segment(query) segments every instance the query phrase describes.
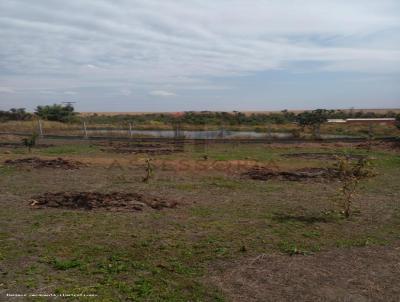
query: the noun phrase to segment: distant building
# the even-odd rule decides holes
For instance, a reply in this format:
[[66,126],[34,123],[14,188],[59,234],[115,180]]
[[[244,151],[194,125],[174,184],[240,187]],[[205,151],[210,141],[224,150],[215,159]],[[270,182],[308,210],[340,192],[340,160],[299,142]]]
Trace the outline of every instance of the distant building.
[[371,124],[390,125],[395,125],[397,119],[393,118],[350,118],[348,119],[328,119],[328,123],[337,123],[356,124]]
[[351,119],[346,119],[346,123],[353,124],[371,124],[390,125],[395,125],[396,121],[396,119],[394,118],[349,118]]
[[328,119],[328,123],[346,123],[346,120],[344,119]]

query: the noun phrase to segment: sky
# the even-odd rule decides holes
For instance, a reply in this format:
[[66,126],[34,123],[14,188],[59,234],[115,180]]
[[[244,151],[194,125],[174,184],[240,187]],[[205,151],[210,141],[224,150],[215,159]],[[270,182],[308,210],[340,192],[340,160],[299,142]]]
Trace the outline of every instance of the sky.
[[219,110],[229,111],[334,108],[400,108],[400,0],[148,0],[0,0],[0,110],[7,110],[12,107],[23,107],[31,110],[40,105],[73,101],[78,111],[158,111]]

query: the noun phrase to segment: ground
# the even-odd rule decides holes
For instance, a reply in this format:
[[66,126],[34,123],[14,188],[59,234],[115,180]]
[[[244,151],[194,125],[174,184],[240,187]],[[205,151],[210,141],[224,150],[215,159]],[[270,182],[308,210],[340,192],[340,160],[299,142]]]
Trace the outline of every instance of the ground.
[[[18,301],[18,298],[7,298],[6,293],[75,293],[96,294],[96,298],[62,298],[68,301],[366,301],[397,301],[400,294],[399,268],[400,224],[400,151],[391,145],[374,145],[370,154],[378,175],[359,184],[353,214],[348,220],[342,216],[338,202],[340,184],[334,178],[292,180],[278,179],[252,180],[246,173],[255,166],[276,171],[295,171],[306,168],[333,168],[336,154],[352,154],[354,158],[367,153],[365,146],[341,143],[267,144],[235,144],[185,145],[183,153],[180,146],[169,145],[140,147],[132,145],[133,152],[118,152],[131,147],[112,144],[106,147],[98,142],[71,142],[48,140],[30,153],[25,149],[11,145],[0,146],[0,190],[1,194],[0,223],[0,295],[2,300]],[[120,206],[112,209],[97,207],[92,209],[39,207],[32,201],[45,194],[60,192],[128,193],[175,201],[177,207],[157,208],[150,207],[136,208]],[[51,160],[60,158],[75,163],[73,170],[58,165],[38,165],[4,162],[29,157]],[[152,156],[153,176],[145,183],[147,153]],[[25,298],[30,301],[48,301],[44,298]],[[304,153],[329,154],[304,157]],[[165,150],[158,153],[157,148]]]

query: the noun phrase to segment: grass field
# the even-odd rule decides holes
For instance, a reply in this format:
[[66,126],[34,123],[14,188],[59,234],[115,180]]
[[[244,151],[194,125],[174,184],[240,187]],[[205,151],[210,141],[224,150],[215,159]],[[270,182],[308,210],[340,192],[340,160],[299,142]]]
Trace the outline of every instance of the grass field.
[[[360,136],[367,137],[369,132],[369,125],[341,124],[323,124],[321,128],[321,133],[326,134]],[[266,134],[270,132],[281,133],[291,133],[299,131],[299,127],[295,124],[269,124],[271,125],[245,126],[247,125],[235,126],[224,125],[224,130],[241,131],[254,131]],[[43,134],[54,135],[73,135],[78,136],[84,134],[83,125],[78,123],[71,124],[51,121],[42,121]],[[38,121],[9,121],[0,123],[0,132],[12,132],[16,133],[21,132],[28,133],[39,132]],[[394,136],[398,135],[398,129],[393,125],[383,125],[375,124],[372,129],[374,137]],[[133,130],[173,130],[172,125],[156,122],[133,125]],[[104,124],[87,124],[87,128],[92,130],[101,129],[126,129],[125,137],[129,135],[129,124],[121,122],[122,123]],[[221,126],[215,125],[207,125],[203,126],[197,125],[189,125],[181,124],[181,130],[219,130]],[[95,136],[100,136],[115,135],[124,136],[124,134],[117,134],[109,132],[97,132]],[[302,136],[312,136],[311,130],[306,129]]]
[[[48,147],[34,148],[31,155],[23,148],[0,147],[0,188],[1,196],[0,223],[0,296],[5,299],[8,293],[95,294],[95,298],[76,297],[62,298],[69,301],[294,301],[326,300],[332,301],[351,300],[395,301],[400,295],[399,267],[400,227],[400,164],[399,149],[392,146],[373,145],[371,155],[378,175],[360,183],[353,214],[348,220],[341,215],[338,203],[339,183],[333,180],[315,181],[251,180],[242,174],[256,165],[287,171],[303,168],[334,166],[333,160],[299,158],[283,156],[288,153],[367,154],[366,150],[359,146],[348,144],[307,143],[295,145],[241,145],[237,144],[185,146],[184,151],[158,155],[151,153],[155,173],[148,183],[142,182],[150,149],[171,146],[135,146],[148,151],[128,153],[118,151],[135,147],[93,142],[70,143],[59,141],[39,141]],[[59,208],[37,208],[30,206],[30,199],[47,192],[88,192],[136,192],[164,197],[178,201],[178,207],[158,210],[149,208],[139,211],[78,210]],[[4,164],[4,160],[34,157],[45,159],[63,158],[87,164],[76,170],[69,170]],[[47,298],[35,297],[28,301],[47,301]]]

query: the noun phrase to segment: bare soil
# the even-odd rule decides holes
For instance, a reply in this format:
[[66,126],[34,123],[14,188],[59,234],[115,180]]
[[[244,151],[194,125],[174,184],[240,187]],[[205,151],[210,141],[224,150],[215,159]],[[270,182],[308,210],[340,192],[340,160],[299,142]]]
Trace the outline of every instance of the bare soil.
[[134,143],[114,142],[100,143],[95,144],[104,147],[99,150],[106,152],[125,154],[137,154],[160,155],[170,155],[168,154],[183,152],[184,150],[183,145],[179,144],[176,145],[167,143]]
[[[18,142],[0,142],[0,147],[7,148],[15,148],[13,149],[21,148],[25,148],[27,147]],[[52,147],[54,147],[54,145],[50,144],[38,144],[33,148],[40,149]]]
[[109,152],[123,154],[139,154],[160,155],[170,155],[168,154],[183,152],[183,150],[179,149],[131,149],[111,148],[104,148],[100,150],[104,152]]
[[287,158],[298,158],[305,159],[326,160],[337,160],[339,156],[340,157],[345,157],[351,160],[358,160],[364,158],[364,155],[349,155],[338,153],[289,153],[285,154],[280,155]]
[[341,249],[335,249],[309,256],[262,255],[255,258],[234,264],[226,265],[222,268],[223,272],[212,279],[230,299],[230,301],[373,301],[398,301],[400,294],[400,243],[396,242],[393,246],[372,246]]
[[[389,142],[379,141],[373,141],[370,145],[372,150],[379,150],[396,152],[400,152],[400,140],[396,140],[398,141]],[[358,149],[367,149],[369,148],[369,144],[368,142],[364,142],[364,143],[357,144],[355,147]]]
[[11,160],[5,160],[5,164],[9,165],[22,166],[29,166],[35,168],[51,168],[68,170],[72,170],[79,169],[86,165],[82,163],[77,161],[62,159],[64,158],[48,159],[43,159],[36,157],[29,157],[31,158],[26,158]]
[[295,181],[313,180],[334,179],[338,177],[338,171],[332,168],[304,168],[292,171],[283,171],[273,170],[269,168],[259,167],[253,167],[252,169],[242,174],[242,176],[250,178],[256,180],[262,180],[264,181],[276,179],[278,180]]
[[115,192],[106,194],[95,192],[59,192],[55,193],[46,193],[42,195],[32,197],[30,201],[30,205],[35,208],[44,208],[48,207],[53,208],[79,209],[90,210],[102,208],[107,210],[116,211],[114,210],[125,211],[141,211],[148,207],[154,209],[160,210],[164,208],[174,208],[178,205],[178,201],[135,193],[127,193]]

